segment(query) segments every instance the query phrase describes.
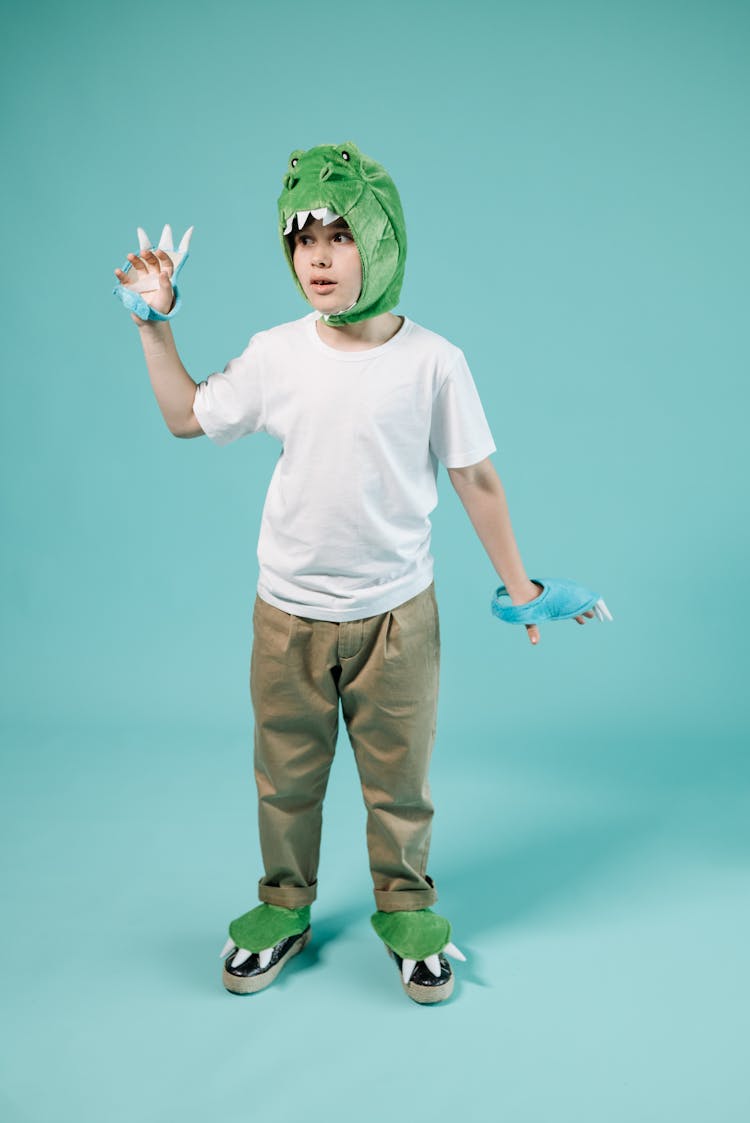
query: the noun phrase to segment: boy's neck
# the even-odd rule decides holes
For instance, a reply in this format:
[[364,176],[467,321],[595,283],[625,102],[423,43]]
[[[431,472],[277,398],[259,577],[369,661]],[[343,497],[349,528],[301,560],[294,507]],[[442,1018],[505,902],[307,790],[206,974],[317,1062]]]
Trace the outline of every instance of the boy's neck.
[[388,312],[374,317],[353,323],[349,323],[334,327],[321,318],[316,320],[316,328],[319,336],[325,343],[334,348],[349,351],[370,349],[382,345],[393,337],[402,327],[405,318]]

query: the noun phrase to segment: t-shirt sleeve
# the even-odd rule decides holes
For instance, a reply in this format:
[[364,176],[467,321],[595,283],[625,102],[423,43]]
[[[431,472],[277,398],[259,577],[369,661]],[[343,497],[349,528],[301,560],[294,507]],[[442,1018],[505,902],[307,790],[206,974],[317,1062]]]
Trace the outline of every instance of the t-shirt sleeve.
[[216,372],[197,385],[193,408],[193,413],[207,436],[218,445],[225,445],[245,435],[263,430],[265,426],[263,387],[263,369],[257,337],[253,336],[240,356],[230,360],[222,372]]
[[439,461],[447,468],[466,467],[479,462],[497,450],[472,376],[463,353],[459,352],[457,359],[450,370],[434,400],[430,438],[430,446]]

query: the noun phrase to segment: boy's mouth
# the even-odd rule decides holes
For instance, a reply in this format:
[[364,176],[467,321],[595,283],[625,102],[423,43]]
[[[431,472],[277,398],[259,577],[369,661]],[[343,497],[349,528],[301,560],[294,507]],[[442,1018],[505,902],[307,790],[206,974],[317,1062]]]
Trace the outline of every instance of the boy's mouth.
[[336,285],[336,282],[327,280],[311,280],[311,285],[320,291],[328,291]]

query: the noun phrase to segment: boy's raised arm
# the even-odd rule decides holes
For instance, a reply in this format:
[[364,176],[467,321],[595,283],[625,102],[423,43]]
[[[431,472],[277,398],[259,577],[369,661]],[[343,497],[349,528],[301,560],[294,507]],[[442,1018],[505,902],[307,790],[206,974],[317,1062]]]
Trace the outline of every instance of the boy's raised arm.
[[[185,368],[178,354],[170,324],[162,320],[145,320],[131,312],[131,317],[138,328],[152,387],[166,424],[173,435],[184,438],[201,436],[204,432],[192,411],[197,386]],[[135,276],[144,279],[155,275],[154,282],[142,292],[142,299],[159,313],[168,313],[174,304],[174,291],[172,286],[173,260],[164,250],[147,248],[141,245],[140,256],[130,252],[127,256]],[[125,270],[115,269],[115,275],[121,285],[128,285],[129,279]]]
[[139,332],[152,387],[164,419],[171,433],[176,437],[189,438],[203,435],[203,430],[193,412],[196,385],[183,365],[178,353],[170,325],[164,322],[152,321],[140,321]]

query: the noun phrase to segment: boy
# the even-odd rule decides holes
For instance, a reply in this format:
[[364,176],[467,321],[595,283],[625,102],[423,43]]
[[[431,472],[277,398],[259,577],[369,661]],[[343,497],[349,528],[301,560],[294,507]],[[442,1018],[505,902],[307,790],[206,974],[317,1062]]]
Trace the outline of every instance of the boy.
[[[259,883],[260,905],[231,924],[222,979],[230,992],[245,994],[263,990],[310,938],[310,907],[316,896],[322,805],[342,711],[358,767],[367,811],[367,842],[377,910],[371,922],[399,968],[406,993],[419,1003],[440,1002],[451,994],[454,978],[446,955],[464,958],[450,941],[450,924],[430,909],[438,897],[427,868],[432,813],[427,773],[435,733],[440,629],[433,585],[429,514],[435,508],[437,464],[443,463],[515,607],[548,595],[527,577],[513,536],[502,486],[488,458],[496,448],[463,353],[445,339],[394,313],[404,273],[406,238],[400,199],[389,174],[350,143],[292,152],[279,201],[280,238],[297,287],[314,310],[304,318],[255,334],[243,354],[196,387],[179,359],[167,320],[176,312],[171,277],[188,241],[174,254],[170,240],[127,257],[134,273],[115,270],[125,304],[141,289],[138,324],[152,385],[168,428],[179,438],[207,435],[220,445],[252,432],[267,431],[282,441],[282,451],[269,486],[261,524],[251,677],[260,837],[265,872]],[[538,625],[528,623],[529,640],[538,643]],[[585,604],[575,619],[594,615]]]

